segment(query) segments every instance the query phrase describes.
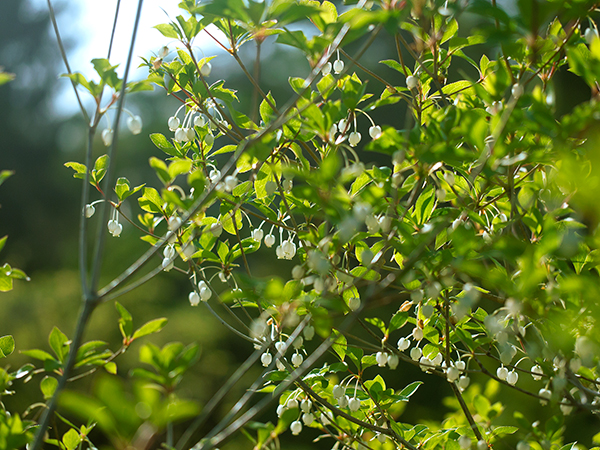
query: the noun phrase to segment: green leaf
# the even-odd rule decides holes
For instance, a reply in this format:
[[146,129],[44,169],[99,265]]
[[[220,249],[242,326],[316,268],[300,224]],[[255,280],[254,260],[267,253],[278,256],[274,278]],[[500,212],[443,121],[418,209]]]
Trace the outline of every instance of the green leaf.
[[167,154],[171,156],[182,156],[180,151],[170,142],[169,142],[165,136],[159,133],[155,133],[150,135],[151,140],[155,146]]
[[389,331],[391,334],[391,332],[404,326],[408,319],[409,315],[410,314],[406,311],[398,311],[393,315],[391,321],[390,319]]
[[43,361],[55,361],[54,357],[48,353],[42,350],[36,349],[32,349],[30,350],[24,350],[20,351],[20,353],[29,357]]
[[119,322],[119,327],[122,335],[124,339],[131,338],[133,332],[133,328],[132,317],[128,310],[119,303],[120,302],[115,301],[115,307],[120,315]]
[[1,67],[0,69],[0,85],[2,85],[11,81],[15,79],[15,74],[5,72]]
[[14,174],[14,171],[7,170],[4,170],[0,171],[0,185],[2,185],[8,178]]
[[63,165],[66,167],[71,168],[75,171],[74,178],[84,179],[86,171],[86,166],[83,164],[75,162],[68,162]]
[[79,434],[76,430],[71,428],[70,430],[66,432],[63,436],[62,441],[66,448],[66,450],[75,450],[79,445],[81,441],[81,438]]
[[181,32],[179,28],[173,23],[169,23],[167,24],[158,24],[153,27],[158,30],[162,35],[168,38],[175,39],[181,39]]
[[58,358],[59,362],[64,363],[69,351],[70,342],[66,335],[63,333],[55,326],[52,330],[49,337],[49,344],[52,349]]
[[13,336],[9,335],[4,336],[0,337],[0,358],[6,357],[7,356],[14,352],[15,346],[15,342]]
[[164,203],[160,195],[156,189],[152,188],[145,187],[142,196],[138,200],[140,207],[145,211],[153,213],[163,213],[162,207]]
[[47,376],[40,381],[40,388],[43,394],[45,400],[49,399],[53,396],[56,389],[58,385],[58,381],[55,377]]
[[116,363],[112,362],[109,362],[104,365],[104,369],[109,373],[115,375],[117,374],[117,367]]
[[419,386],[423,384],[423,382],[421,381],[416,381],[408,385],[399,393],[399,397],[401,397],[406,400],[415,393]]
[[342,362],[344,361],[346,354],[347,345],[347,341],[344,335],[340,333],[333,329],[332,335],[334,336],[333,343],[331,347],[338,356]]
[[151,334],[155,333],[160,332],[167,322],[167,318],[160,318],[151,320],[135,331],[132,337],[132,340]]

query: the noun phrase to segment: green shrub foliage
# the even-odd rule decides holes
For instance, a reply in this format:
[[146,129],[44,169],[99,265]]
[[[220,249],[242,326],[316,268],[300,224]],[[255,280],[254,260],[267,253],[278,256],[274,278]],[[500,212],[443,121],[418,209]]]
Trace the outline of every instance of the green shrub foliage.
[[[67,163],[84,188],[81,228],[82,312],[77,333],[71,340],[55,327],[48,342],[54,354],[39,349],[25,352],[39,363],[2,376],[5,389],[18,378],[39,377],[46,407],[36,430],[16,414],[0,413],[0,448],[19,448],[33,437],[64,449],[93,448],[87,433],[96,425],[116,448],[147,448],[142,428],[169,448],[214,449],[242,433],[249,439],[247,448],[292,448],[297,435],[316,438],[336,449],[484,449],[488,448],[585,449],[599,442],[588,429],[578,443],[565,441],[569,414],[586,420],[599,412],[599,288],[598,257],[599,121],[600,40],[594,19],[595,5],[585,0],[517,1],[510,10],[494,0],[363,0],[342,5],[324,1],[184,0],[174,21],[156,26],[168,45],[143,62],[149,78],[135,83],[121,78],[107,59],[92,60],[99,77],[89,81],[77,72],[67,74],[79,93],[97,99],[89,128],[91,144],[101,117],[115,105],[114,125],[99,132],[109,152],[96,159]],[[186,274],[190,281],[189,305],[215,315],[238,339],[253,342],[255,350],[208,404],[200,406],[178,395],[177,386],[199,355],[198,345],[143,346],[130,390],[113,375],[101,377],[91,398],[78,392],[74,383],[56,400],[65,385],[101,368],[115,374],[118,357],[134,340],[161,330],[167,319],[156,319],[136,329],[127,308],[116,302],[124,346],[113,352],[102,341],[81,342],[81,334],[97,303],[111,301],[163,271]],[[135,188],[114,166],[124,96],[156,86],[181,105],[163,115],[170,131],[148,135],[157,150],[149,162],[157,178]],[[263,45],[292,50],[306,58],[305,69],[289,79],[288,96],[279,98],[263,89],[260,72],[260,60],[246,65],[240,47]],[[148,251],[105,287],[98,283],[105,239],[136,237],[148,242]],[[403,412],[426,384],[447,384],[446,417],[421,423]],[[592,90],[592,98],[567,112],[556,110],[555,74],[570,71]],[[215,428],[202,427],[231,387],[252,368],[265,369]],[[247,105],[227,79],[216,79],[213,70],[224,59],[235,60],[248,79],[256,101]],[[505,413],[501,392],[552,412],[542,422],[519,411]],[[81,421],[56,438],[44,433],[57,405]],[[284,276],[254,277],[254,254],[280,261]],[[223,51],[207,57],[197,46],[200,38],[213,39]],[[123,120],[134,135],[144,131],[141,117],[131,115]],[[95,247],[87,249],[90,222],[101,223]],[[366,62],[374,45],[388,53],[378,65]],[[410,382],[398,386],[396,373],[410,374]]]

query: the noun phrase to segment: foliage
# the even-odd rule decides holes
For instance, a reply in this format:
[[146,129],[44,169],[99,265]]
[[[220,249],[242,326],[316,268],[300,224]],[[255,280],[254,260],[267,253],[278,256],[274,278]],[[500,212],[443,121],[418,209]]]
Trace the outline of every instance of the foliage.
[[[6,388],[16,379],[38,377],[45,404],[31,449],[40,448],[43,440],[63,449],[92,448],[89,432],[96,426],[116,448],[146,448],[159,440],[168,448],[214,449],[241,430],[255,449],[277,447],[288,431],[330,440],[334,448],[484,449],[508,444],[519,449],[588,448],[598,442],[565,443],[565,415],[598,415],[599,340],[594,328],[600,316],[598,297],[598,156],[600,38],[592,18],[596,5],[583,1],[517,1],[518,14],[511,15],[494,1],[449,2],[381,0],[338,6],[328,1],[216,1],[201,3],[185,0],[175,21],[155,27],[177,47],[143,60],[149,71],[147,81],[127,82],[130,57],[123,79],[107,59],[92,59],[99,80],[87,80],[79,73],[66,73],[73,85],[96,100],[88,132],[92,143],[101,117],[116,106],[113,125],[100,133],[109,153],[93,160],[91,144],[83,162],[65,163],[82,182],[80,261],[83,298],[80,320],[72,340],[55,327],[49,336],[50,353],[38,349],[22,352],[43,364],[4,374]],[[256,350],[202,409],[175,391],[200,354],[196,344],[143,345],[131,385],[116,376],[116,359],[137,339],[162,330],[167,319],[152,320],[134,331],[133,318],[123,305],[115,301],[123,344],[113,352],[101,341],[81,342],[94,307],[130,291],[163,271],[184,273],[191,280],[190,304],[216,316],[233,334],[254,344]],[[150,133],[150,140],[163,154],[148,161],[157,178],[135,187],[115,167],[121,111],[129,115],[127,126],[134,135],[142,131],[141,119],[122,108],[126,94],[149,89],[153,83],[182,104],[167,122],[172,135]],[[294,47],[305,56],[311,70],[289,79],[290,99],[279,99],[261,88],[258,60],[252,75],[240,57],[240,48],[250,42]],[[226,80],[210,81],[215,56],[199,57],[193,39],[205,33],[239,64],[261,101],[247,107]],[[99,285],[106,234],[105,223],[113,238],[137,235],[150,246],[125,272],[103,287]],[[423,384],[447,383],[452,394],[442,402],[451,410],[444,419],[418,423],[402,413]],[[562,116],[554,107],[553,76],[568,69],[588,84],[595,97]],[[260,362],[265,369],[216,426],[203,428],[230,388]],[[543,404],[552,413],[544,425],[518,411],[508,418],[498,390]],[[32,424],[6,412],[0,430],[7,448],[18,448],[32,439]],[[252,253],[281,260],[290,277],[253,277]],[[377,39],[391,40],[397,49],[376,68],[363,65],[360,60]],[[92,397],[64,387],[102,368],[110,374],[97,377]],[[413,366],[424,373],[406,385],[398,386],[392,373]],[[68,429],[53,439],[44,435],[54,414]],[[90,221],[101,222],[90,259],[87,247]],[[478,25],[462,35],[463,16],[477,17]],[[86,425],[77,425],[55,412],[57,404]],[[269,404],[278,421],[260,423]],[[179,435],[172,424],[194,417]],[[372,119],[384,113],[388,120],[380,125]],[[15,347],[8,337],[1,350]]]

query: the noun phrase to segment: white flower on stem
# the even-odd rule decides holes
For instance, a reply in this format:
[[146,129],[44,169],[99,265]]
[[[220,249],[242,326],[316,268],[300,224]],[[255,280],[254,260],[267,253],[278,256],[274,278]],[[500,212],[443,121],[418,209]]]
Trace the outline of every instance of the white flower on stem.
[[207,286],[200,289],[200,297],[203,302],[205,302],[209,300],[211,298],[212,294],[212,293],[211,289]]
[[482,439],[477,442],[477,450],[486,450],[489,448],[487,443],[486,441]]
[[517,383],[518,379],[518,374],[516,371],[512,370],[510,371],[509,371],[506,377],[506,382],[511,385],[515,385]]
[[285,179],[287,180],[283,180],[282,185],[283,190],[287,193],[291,192],[291,191],[293,187],[293,181],[290,179]]
[[369,127],[369,134],[372,139],[375,140],[382,136],[382,132],[381,127],[377,125],[376,125]]
[[171,216],[168,220],[168,228],[170,231],[174,231],[178,229],[179,229],[180,225],[181,227],[182,221],[178,216]]
[[439,353],[432,359],[432,363],[436,366],[440,366],[441,365],[443,361],[443,357],[441,353]]
[[208,146],[212,146],[214,143],[214,137],[212,133],[210,132],[208,132],[205,137],[204,140],[205,144]]
[[543,375],[544,375],[543,369],[538,365],[536,365],[531,368],[532,376],[532,378],[537,381],[541,380]]
[[449,382],[455,382],[459,377],[460,372],[459,371],[456,367],[451,366],[446,369],[446,377]]
[[312,405],[312,401],[309,399],[303,399],[300,404],[300,407],[302,411],[306,413],[310,412]]
[[261,242],[264,234],[263,230],[260,228],[252,230],[251,235],[252,239],[256,241],[257,242]]
[[186,141],[193,141],[196,135],[195,130],[194,128],[186,128]]
[[142,120],[140,116],[138,115],[134,115],[136,116],[129,117],[127,121],[127,124],[128,128],[132,134],[136,135],[140,133],[142,129]]
[[351,132],[349,136],[348,141],[351,147],[355,147],[360,141],[361,139],[361,135],[359,132],[355,131],[353,132]]
[[111,145],[113,138],[113,130],[111,129],[104,129],[101,134],[101,137],[104,144],[107,147]]
[[223,228],[222,224],[220,222],[216,222],[212,224],[211,225],[209,229],[209,230],[213,236],[218,237],[222,234]]
[[[284,241],[283,241],[280,246],[279,245],[277,249],[281,248],[281,253],[278,249],[278,257],[279,259],[279,254],[281,254],[280,260],[281,259],[285,259],[290,260],[295,256],[296,252],[296,245],[292,240],[288,239]],[[266,237],[265,239],[265,244],[266,242]]]
[[314,421],[314,415],[311,413],[307,412],[302,415],[302,419],[303,423],[307,426],[311,425]]
[[595,28],[590,27],[588,28],[587,28],[584,34],[585,39],[587,43],[591,45],[594,40],[598,39],[598,32]]
[[187,133],[185,129],[183,128],[177,128],[175,132],[174,137],[175,141],[180,142],[185,142],[187,139]]
[[109,231],[113,237],[119,237],[122,231],[122,225],[115,219],[111,219],[110,221],[109,219],[107,226]]
[[546,405],[548,400],[551,398],[552,394],[553,393],[549,390],[545,388],[543,388],[538,391],[538,395],[543,399],[539,401],[542,405]]
[[461,391],[463,391],[469,386],[470,382],[470,378],[467,376],[461,376],[458,381],[458,386]]
[[200,114],[194,118],[194,126],[197,127],[203,127],[206,125],[207,121],[206,117],[204,115]]
[[502,110],[503,104],[501,101],[494,101],[491,105],[486,108],[486,112],[487,112],[491,115],[495,115],[499,113]]
[[395,354],[391,354],[390,356],[389,354],[388,360],[387,362],[390,369],[395,370],[399,363],[399,357]]
[[296,398],[289,398],[286,403],[286,407],[289,409],[294,409],[299,408],[299,404]]
[[92,217],[93,216],[95,212],[95,208],[93,205],[89,204],[85,206],[85,217],[88,218]]
[[217,182],[220,178],[221,177],[221,173],[218,169],[214,169],[210,171],[209,176],[210,179],[213,184]]
[[338,407],[340,408],[344,408],[347,406],[348,406],[349,401],[349,397],[346,395],[344,395],[338,398]]
[[188,297],[189,301],[192,306],[197,306],[200,302],[200,297],[198,293],[194,291],[191,291]]
[[387,364],[388,360],[388,354],[380,351],[376,353],[376,360],[379,367],[383,367]]
[[292,344],[295,349],[297,350],[301,348],[302,348],[304,341],[301,335],[294,340]]
[[[569,415],[572,411],[573,407],[570,405],[561,403],[560,405],[560,409],[564,416],[565,415]],[[565,399],[563,399],[563,402],[568,401]]]
[[382,434],[383,433],[379,433],[376,435],[376,439],[381,443],[385,443],[387,439],[386,435]]
[[416,326],[412,331],[412,335],[414,340],[417,341],[421,341],[423,338],[423,331],[420,327]]
[[423,355],[419,360],[420,367],[422,371],[427,372],[431,372],[433,363],[431,359],[426,356]]
[[189,259],[196,253],[196,249],[193,243],[188,243],[182,250],[182,253],[185,261]]
[[462,372],[466,369],[466,365],[464,361],[462,360],[458,360],[455,364],[455,366],[458,370]]
[[342,60],[338,59],[333,63],[333,69],[335,74],[338,74],[342,72],[344,68],[344,63]]
[[348,408],[353,412],[355,412],[359,410],[361,405],[361,400],[356,397],[354,397],[350,399],[348,403]]
[[267,351],[261,355],[261,362],[264,367],[268,367],[271,364],[272,360],[272,355]]
[[507,378],[509,372],[507,368],[503,366],[501,366],[497,369],[496,373],[497,377],[501,380],[505,381]]
[[299,280],[303,277],[305,272],[303,267],[299,265],[296,265],[292,270],[292,276],[295,280]]
[[178,117],[174,116],[173,116],[168,119],[168,126],[170,131],[174,132],[178,129],[180,125],[180,121]]
[[229,175],[227,176],[226,176],[224,181],[225,185],[225,189],[228,193],[229,192],[233,191],[237,185],[238,181],[235,175]]
[[170,271],[174,266],[174,263],[172,259],[170,258],[164,258],[162,262],[162,269],[166,272]]
[[418,84],[418,78],[414,76],[410,75],[411,76],[406,77],[406,84],[408,89],[411,90],[416,88]]
[[397,346],[399,351],[403,351],[409,348],[410,346],[410,339],[409,339],[405,337],[401,337],[398,341]]
[[306,340],[310,340],[314,337],[315,331],[313,326],[309,325],[307,325],[304,329],[303,331],[304,337]]
[[422,305],[421,310],[422,315],[426,318],[428,319],[429,318],[433,315],[434,309],[433,305],[429,304],[424,304],[426,305]]
[[321,70],[322,77],[323,76],[325,76],[331,73],[332,69],[332,63],[330,62],[326,62],[328,63],[324,64]]
[[372,234],[377,233],[379,232],[380,228],[380,224],[378,218],[372,214],[370,214],[366,216],[365,220],[365,224],[367,227],[368,232]]
[[471,446],[472,441],[471,438],[465,435],[462,435],[459,439],[458,443],[459,443],[460,448],[466,450],[470,448]]
[[421,358],[422,354],[422,350],[418,347],[413,347],[410,352],[410,356],[414,361],[418,361]]
[[302,424],[300,421],[296,420],[297,421],[292,422],[290,426],[290,429],[293,435],[297,435],[301,433],[302,429]]
[[279,404],[276,411],[278,417],[281,417],[283,414],[287,409],[285,406],[286,405]]
[[296,367],[298,367],[302,364],[303,360],[303,356],[299,353],[298,352],[294,353],[291,359],[292,364]]
[[283,356],[284,355],[284,351],[286,346],[284,342],[283,341],[279,341],[275,343],[275,347],[279,354]]
[[277,361],[276,359],[276,366],[279,371],[285,371],[286,369],[286,368],[282,361],[278,359]]
[[345,390],[342,386],[338,385],[335,385],[333,388],[332,393],[333,397],[337,399],[338,399],[345,395]]
[[514,84],[511,89],[511,93],[513,97],[518,98],[523,95],[524,91],[524,89],[522,85],[520,84]]
[[175,256],[176,252],[173,246],[174,245],[167,245],[163,250],[163,257],[166,258],[173,259]]
[[277,188],[277,185],[275,181],[274,181],[271,180],[267,181],[265,185],[265,189],[268,197],[272,195],[276,192]]
[[212,65],[209,63],[211,62],[207,62],[201,67],[200,71],[202,76],[204,77],[208,77],[210,74],[212,70]]

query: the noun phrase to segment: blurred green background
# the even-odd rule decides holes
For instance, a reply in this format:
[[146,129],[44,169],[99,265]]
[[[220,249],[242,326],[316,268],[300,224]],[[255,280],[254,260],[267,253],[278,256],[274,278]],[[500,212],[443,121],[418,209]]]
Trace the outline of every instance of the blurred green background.
[[[0,169],[14,170],[15,174],[0,189],[0,236],[10,235],[0,260],[22,269],[31,277],[31,282],[17,282],[14,291],[0,295],[0,335],[13,334],[18,350],[37,348],[48,349],[47,337],[54,325],[70,336],[73,332],[81,293],[77,268],[77,233],[81,184],[63,164],[68,161],[83,161],[85,125],[79,115],[69,116],[60,110],[56,92],[63,92],[68,81],[57,77],[64,69],[46,12],[41,4],[31,5],[28,0],[2,0],[0,7],[0,65],[16,75],[16,80],[0,88]],[[187,299],[190,284],[183,274],[172,272],[160,276],[119,300],[132,313],[136,326],[158,317],[169,317],[169,324],[162,332],[147,339],[159,345],[174,341],[198,342],[202,349],[201,359],[185,378],[180,394],[203,404],[252,351],[252,346],[233,335],[216,321],[202,305],[192,309]],[[134,186],[146,182],[159,188],[159,183],[147,162],[151,156],[162,156],[147,138],[150,132],[168,133],[166,122],[179,106],[160,91],[130,96],[127,107],[143,116],[144,127],[140,136],[122,132],[119,148],[117,176],[127,176]],[[265,92],[270,90],[279,102],[283,102],[292,94],[286,79],[290,76],[304,76],[309,66],[293,49],[275,47],[268,41],[264,44],[261,82]],[[131,225],[125,223],[123,233],[119,239],[109,238],[103,272],[103,281],[107,282],[122,271],[147,248]],[[440,407],[441,399],[451,393],[444,381],[424,384],[404,413],[405,421],[440,420],[453,409]],[[117,324],[118,316],[112,302],[98,307],[85,338],[106,340],[115,351],[121,340]],[[589,98],[589,90],[570,73],[562,71],[557,78],[556,93],[557,117],[577,104]],[[242,104],[250,106],[252,89],[231,58],[222,55],[213,62],[212,79],[226,78],[228,86],[237,89]],[[294,263],[273,258],[270,251],[263,249],[249,258],[253,273],[257,278],[278,275],[288,277]],[[361,62],[376,72],[399,83],[393,72],[377,62],[393,55],[392,42],[386,36],[377,40]],[[496,394],[508,404],[503,418],[510,423],[513,409],[519,408],[527,417],[547,418],[539,404],[510,391],[510,395]],[[24,386],[17,384],[18,396],[2,398],[9,410],[21,411],[41,397],[37,379]],[[66,25],[74,16],[72,2],[57,2],[55,6],[68,49],[75,50],[79,41]],[[397,389],[416,379],[429,377],[413,367],[402,367],[384,378]],[[377,111],[375,122],[403,127],[405,109],[394,105]],[[259,372],[258,366],[230,394],[212,423],[232,405]],[[140,343],[136,342],[127,354],[118,359],[119,376],[124,377],[137,362]],[[293,439],[294,448],[308,447],[313,433],[302,433],[302,440]],[[241,54],[248,66],[252,64],[255,49],[249,43]],[[14,368],[28,361],[17,352],[6,361]],[[77,383],[78,390],[89,391],[94,376]],[[382,86],[372,79],[368,85],[372,92],[382,91]],[[97,136],[95,155],[104,154],[105,148]],[[380,163],[373,154],[368,154],[364,163]],[[580,427],[569,427],[581,433],[588,427],[584,422]],[[317,448],[330,448],[331,441],[323,441]],[[474,25],[466,15],[464,30]],[[131,210],[137,214],[135,199],[130,199]],[[276,420],[272,411],[263,419]],[[368,124],[363,124],[363,135],[367,135]],[[88,61],[74,61],[77,67]],[[105,55],[89,55],[89,60]],[[578,421],[576,412],[569,420]],[[389,305],[391,313],[398,305]],[[470,70],[459,65],[456,70]],[[90,220],[97,226],[97,216]],[[358,70],[361,79],[367,76]]]

